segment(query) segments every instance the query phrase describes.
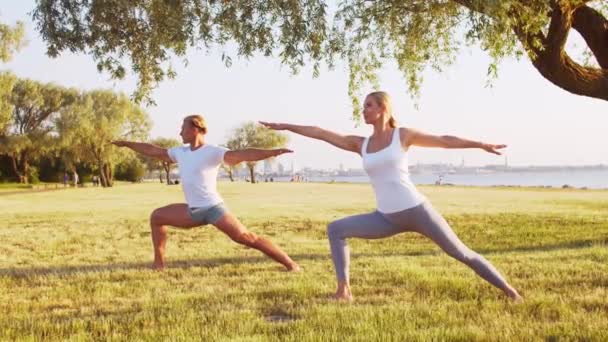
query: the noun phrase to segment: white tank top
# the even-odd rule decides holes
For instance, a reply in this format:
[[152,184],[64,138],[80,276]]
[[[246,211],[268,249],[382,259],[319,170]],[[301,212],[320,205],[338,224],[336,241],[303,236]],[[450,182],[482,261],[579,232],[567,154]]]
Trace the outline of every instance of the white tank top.
[[361,153],[363,162],[363,166],[369,177],[375,193],[378,211],[385,213],[392,213],[397,212],[417,206],[427,199],[416,189],[409,176],[407,152],[402,149],[400,138],[399,128],[394,128],[391,142],[388,147],[374,153],[367,153],[367,149],[369,137],[364,140]]

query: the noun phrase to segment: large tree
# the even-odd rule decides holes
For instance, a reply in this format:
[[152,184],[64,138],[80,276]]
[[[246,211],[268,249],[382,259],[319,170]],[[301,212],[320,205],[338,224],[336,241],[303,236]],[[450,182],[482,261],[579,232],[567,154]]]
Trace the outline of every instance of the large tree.
[[30,162],[38,156],[55,148],[52,133],[54,129],[54,120],[77,98],[77,92],[72,89],[67,89],[51,83],[46,84],[30,80],[25,79],[16,81],[12,90],[10,100],[12,107],[12,112],[5,135],[0,136],[0,152],[10,157],[13,170],[21,183],[28,183],[30,172]]
[[[225,145],[225,146],[231,150],[235,150],[251,148],[255,148],[268,149],[284,147],[288,140],[287,136],[283,134],[266,128],[253,122],[247,122],[232,131]],[[250,172],[251,182],[255,184],[255,167],[258,162],[245,162]]]
[[147,113],[138,106],[133,103],[123,94],[117,94],[108,90],[95,90],[81,95],[78,100],[67,110],[63,111],[57,122],[57,127],[64,150],[68,152],[70,157],[77,157],[76,161],[89,164],[96,170],[100,177],[100,182],[103,187],[112,187],[114,166],[119,162],[127,157],[124,152],[118,149],[109,142],[124,139],[142,140],[146,139],[151,125]]
[[[526,56],[545,79],[572,93],[608,101],[608,24],[605,14],[608,10],[608,3],[603,0],[346,0],[331,6],[321,0],[250,0],[216,1],[185,0],[77,1],[38,0],[34,15],[39,30],[47,44],[49,56],[57,56],[64,51],[82,51],[90,53],[97,61],[99,70],[110,72],[114,77],[121,78],[126,74],[125,56],[140,80],[135,99],[149,99],[150,90],[165,77],[174,75],[170,62],[172,55],[184,57],[188,48],[222,49],[247,58],[259,53],[268,56],[276,55],[295,72],[305,64],[312,63],[316,75],[322,62],[327,62],[330,67],[339,59],[347,62],[350,70],[349,92],[358,110],[358,92],[364,82],[375,82],[377,70],[386,62],[395,61],[402,72],[412,95],[418,93],[422,80],[422,72],[427,66],[440,70],[454,60],[460,46],[477,44],[495,59],[488,70],[493,73],[497,62],[507,56]],[[581,34],[595,63],[587,65],[575,61],[564,49],[569,32],[573,29]],[[221,55],[227,64],[231,63],[230,53]]]

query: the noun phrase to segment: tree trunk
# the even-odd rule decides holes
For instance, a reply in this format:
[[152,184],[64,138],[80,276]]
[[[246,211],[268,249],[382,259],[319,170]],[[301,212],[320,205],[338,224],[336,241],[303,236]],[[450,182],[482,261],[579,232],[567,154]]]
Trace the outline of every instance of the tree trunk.
[[170,172],[171,168],[169,163],[163,163],[163,167],[166,174],[166,184],[171,184],[169,183],[170,177]]
[[26,151],[22,151],[18,156],[10,156],[12,163],[12,167],[15,174],[18,177],[19,183],[26,184],[28,183],[29,164],[27,161],[27,155]]
[[248,167],[250,171],[251,183],[255,183],[255,175],[254,171],[255,165],[248,165]]
[[113,168],[111,164],[107,164],[108,171],[109,177],[110,186],[113,186]]
[[103,172],[105,176],[106,180],[106,187],[112,187],[113,185],[113,177],[111,168],[109,164],[108,163],[104,163],[103,166]]
[[104,188],[109,186],[108,180],[104,169],[104,165],[102,161],[100,160],[98,160],[98,166],[100,177],[100,182],[102,187],[104,187]]
[[22,174],[24,182],[22,183],[28,184],[29,182],[29,163],[25,155],[25,153],[22,158]]
[[228,169],[228,173],[227,171],[230,181],[233,182],[234,182],[233,172],[233,168],[231,167],[230,167]]
[[9,156],[11,160],[11,163],[15,176],[17,176],[19,183],[22,183],[22,179],[18,169],[17,162],[16,158],[15,157],[11,155],[12,156]]

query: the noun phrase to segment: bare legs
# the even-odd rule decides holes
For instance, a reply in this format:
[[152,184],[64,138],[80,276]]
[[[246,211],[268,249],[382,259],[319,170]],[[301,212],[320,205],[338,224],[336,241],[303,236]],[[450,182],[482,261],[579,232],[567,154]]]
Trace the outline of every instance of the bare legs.
[[[154,251],[154,262],[153,267],[158,270],[162,270],[165,266],[165,255],[166,243],[168,235],[168,226],[172,226],[180,228],[192,228],[201,225],[193,221],[188,212],[188,208],[186,204],[173,204],[163,207],[155,209],[152,213],[150,218],[151,232]],[[251,232],[235,217],[231,213],[227,213],[213,225],[227,235],[234,241],[240,244],[259,250],[274,260],[280,263],[290,271],[296,271],[300,270],[299,266],[284,252],[270,241]]]

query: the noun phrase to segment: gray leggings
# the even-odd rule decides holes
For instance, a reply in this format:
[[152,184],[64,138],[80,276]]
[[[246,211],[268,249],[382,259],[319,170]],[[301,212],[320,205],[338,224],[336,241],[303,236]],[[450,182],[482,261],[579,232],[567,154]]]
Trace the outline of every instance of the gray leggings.
[[500,289],[504,289],[509,286],[498,271],[483,257],[470,249],[462,243],[442,216],[427,201],[418,206],[395,213],[383,214],[377,211],[372,213],[352,216],[331,222],[328,226],[328,233],[333,261],[338,281],[348,281],[350,257],[346,238],[354,237],[369,239],[378,239],[409,231],[417,232],[431,239],[449,255],[473,269],[478,275]]

